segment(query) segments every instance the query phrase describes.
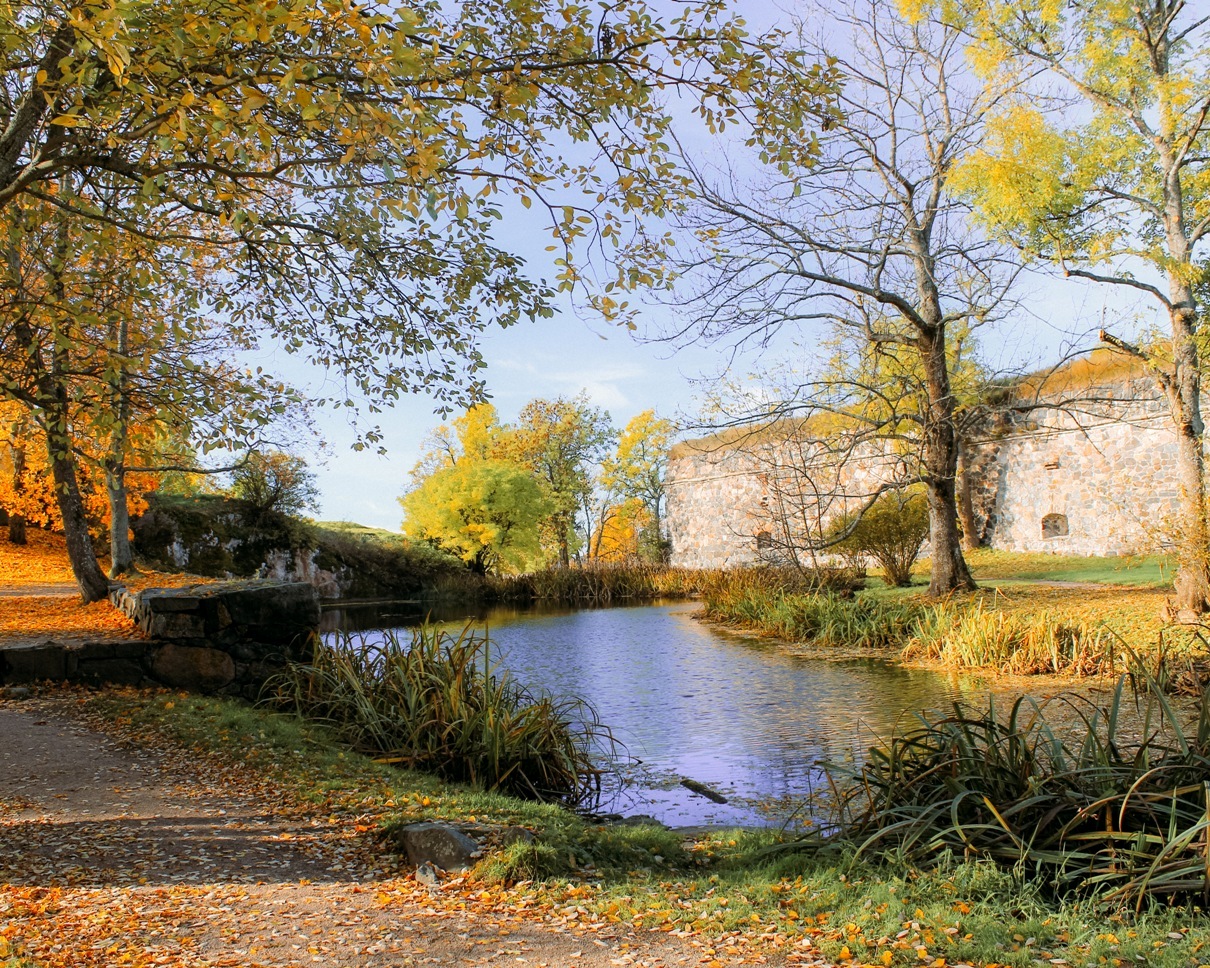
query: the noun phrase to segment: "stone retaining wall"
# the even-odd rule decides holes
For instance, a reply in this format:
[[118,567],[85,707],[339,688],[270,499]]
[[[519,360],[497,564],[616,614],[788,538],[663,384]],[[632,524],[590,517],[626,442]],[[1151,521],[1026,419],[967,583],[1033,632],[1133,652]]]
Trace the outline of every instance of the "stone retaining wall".
[[142,627],[147,639],[25,643],[0,650],[0,682],[11,684],[46,680],[145,685],[158,684],[193,690],[255,696],[266,679],[283,668],[288,661],[306,660],[319,623],[320,607],[315,589],[306,583],[234,582],[175,589],[116,590],[110,597],[113,604]]
[[[997,549],[1087,555],[1121,555],[1162,549],[1170,539],[1178,503],[1177,444],[1165,404],[1148,380],[1098,387],[1084,405],[1063,407],[1027,401],[986,418],[982,426],[969,431],[963,448],[971,474],[973,505],[981,544]],[[828,448],[814,448],[799,424],[772,427],[727,442],[712,438],[680,444],[674,450],[668,468],[666,521],[672,545],[672,564],[687,567],[723,567],[778,560],[779,545],[802,546],[805,525],[817,534],[830,518],[849,509],[882,480],[894,480],[901,469],[883,452],[845,454],[845,468],[828,467]]]

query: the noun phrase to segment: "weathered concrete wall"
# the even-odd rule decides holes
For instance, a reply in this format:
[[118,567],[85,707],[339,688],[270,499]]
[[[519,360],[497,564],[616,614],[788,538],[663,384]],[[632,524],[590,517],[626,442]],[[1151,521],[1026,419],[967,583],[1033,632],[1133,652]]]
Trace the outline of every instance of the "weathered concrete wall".
[[[1164,402],[1146,380],[1098,390],[1094,402],[1072,407],[1023,407],[988,418],[965,442],[976,520],[982,544],[1005,550],[1092,555],[1127,554],[1161,549],[1169,538],[1179,495],[1176,480],[1176,441]],[[852,509],[882,481],[895,479],[906,470],[887,453],[859,452],[838,472],[828,468],[833,456],[799,442],[778,448],[756,435],[727,444],[709,440],[678,445],[668,466],[666,519],[672,544],[672,564],[689,567],[727,567],[776,558],[777,535],[798,527],[815,533],[834,515]],[[786,472],[798,460],[796,475]]]

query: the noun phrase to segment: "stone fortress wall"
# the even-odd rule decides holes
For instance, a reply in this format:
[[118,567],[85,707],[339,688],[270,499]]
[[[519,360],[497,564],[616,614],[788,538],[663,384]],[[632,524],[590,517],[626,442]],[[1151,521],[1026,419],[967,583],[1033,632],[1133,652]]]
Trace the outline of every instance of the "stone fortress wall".
[[[989,409],[989,414],[963,436],[976,522],[983,545],[997,549],[1084,555],[1121,555],[1156,550],[1166,543],[1178,497],[1176,469],[1177,444],[1165,403],[1152,381],[1139,377],[1062,392],[1053,401],[1047,392],[1029,404],[1018,398],[1009,406]],[[786,534],[786,475],[779,470],[804,451],[802,442],[773,444],[766,433],[688,441],[675,447],[668,468],[666,521],[672,546],[672,564],[687,567],[726,567],[775,559],[775,534]],[[887,454],[868,451],[855,455],[841,471],[822,467],[795,478],[809,488],[821,477],[832,482],[840,499],[831,502],[823,521],[852,507],[897,468]],[[797,503],[801,508],[811,504],[809,496]],[[809,471],[812,458],[807,454],[803,466]]]

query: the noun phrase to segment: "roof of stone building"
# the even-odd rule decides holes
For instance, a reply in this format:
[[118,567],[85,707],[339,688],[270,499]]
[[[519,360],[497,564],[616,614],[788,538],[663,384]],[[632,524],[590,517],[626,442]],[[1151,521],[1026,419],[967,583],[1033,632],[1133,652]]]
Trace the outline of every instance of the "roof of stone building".
[[[1062,400],[1080,392],[1118,390],[1148,376],[1147,365],[1136,357],[1105,347],[1098,347],[1085,354],[1001,383],[989,391],[989,397],[1003,401],[1008,394],[1017,399]],[[835,414],[818,414],[796,418],[783,417],[725,427],[707,435],[678,442],[670,450],[670,459],[734,450],[791,436],[814,424],[838,419]]]

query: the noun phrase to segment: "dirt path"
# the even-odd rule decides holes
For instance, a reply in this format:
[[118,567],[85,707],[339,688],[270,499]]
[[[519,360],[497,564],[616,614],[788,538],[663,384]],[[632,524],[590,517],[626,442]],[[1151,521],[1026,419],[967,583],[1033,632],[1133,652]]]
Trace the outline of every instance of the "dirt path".
[[[430,965],[546,965],[550,968],[785,963],[780,957],[710,949],[704,942],[635,931],[620,925],[581,924],[566,912],[536,921],[532,912],[477,903],[456,881],[430,890],[409,876],[376,869],[364,835],[348,829],[347,823],[236,796],[225,777],[198,764],[125,748],[76,720],[71,698],[0,703],[0,959],[7,955],[4,940],[39,966],[150,965],[264,968],[323,965],[327,968]],[[790,964],[816,964],[805,954],[790,956]]]

